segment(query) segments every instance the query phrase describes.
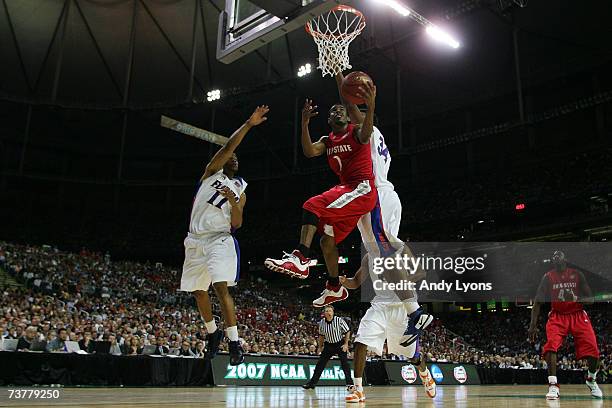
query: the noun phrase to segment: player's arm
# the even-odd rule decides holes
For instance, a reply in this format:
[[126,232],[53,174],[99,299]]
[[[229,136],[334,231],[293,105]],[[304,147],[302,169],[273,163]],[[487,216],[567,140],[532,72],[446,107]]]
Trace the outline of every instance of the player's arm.
[[325,152],[325,145],[322,138],[318,141],[314,143],[312,141],[309,130],[309,123],[311,118],[316,116],[319,114],[316,110],[317,106],[312,106],[312,100],[306,99],[302,112],[302,123],[301,142],[304,155],[309,158],[320,156]]
[[541,306],[545,301],[549,286],[549,281],[547,275],[544,275],[542,278],[538,287],[531,314],[531,319],[528,331],[529,340],[532,342],[535,342],[537,335],[537,325],[540,313]]
[[342,97],[341,87],[344,79],[343,73],[339,72],[341,73],[336,74],[335,78],[340,99],[342,103],[346,108],[350,119],[352,124],[359,125],[363,123],[365,116],[354,103],[349,102]]
[[246,196],[243,192],[241,196],[238,200],[233,191],[226,186],[225,186],[218,190],[221,195],[226,198],[231,206],[231,225],[232,229],[237,229],[242,226],[243,218],[243,210],[246,203]]
[[245,136],[251,128],[260,124],[267,120],[265,116],[269,111],[268,105],[261,105],[263,106],[258,106],[246,122],[239,128],[235,131],[225,144],[215,154],[206,167],[202,180],[219,171],[222,168],[232,155]]
[[592,291],[584,275],[581,271],[577,271],[579,277],[579,281],[581,292],[579,295],[579,302],[585,304],[590,305],[594,303]]
[[373,131],[375,106],[376,90],[376,86],[370,82],[366,82],[360,87],[360,91],[357,95],[365,100],[367,105],[367,110],[361,127],[355,129],[355,135],[358,141],[364,144],[368,144]]
[[366,280],[367,276],[368,260],[369,255],[367,255],[362,258],[361,266],[355,274],[353,278],[348,278],[345,276],[340,276],[339,279],[341,284],[348,289],[356,289],[360,287],[362,283]]
[[344,342],[342,348],[342,349],[344,352],[348,352],[349,347],[349,343],[351,335],[351,334],[350,330],[345,333]]

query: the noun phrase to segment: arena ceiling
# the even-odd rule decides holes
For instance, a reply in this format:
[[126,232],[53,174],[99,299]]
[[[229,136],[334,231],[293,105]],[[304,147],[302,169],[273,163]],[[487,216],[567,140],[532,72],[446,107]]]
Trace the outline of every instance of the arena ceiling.
[[[234,95],[234,100],[272,88],[289,86],[303,93],[324,83],[315,78],[296,79],[297,66],[315,60],[316,48],[305,32],[298,30],[227,66],[215,59],[219,10],[224,7],[224,0],[0,0],[0,97],[9,100],[66,106],[100,108],[141,108],[179,105],[193,100],[202,101],[208,90],[217,88]],[[510,0],[403,0],[431,20],[450,29],[464,45],[456,51],[431,43],[417,24],[369,0],[357,0],[352,3],[366,14],[369,26],[351,47],[353,67],[369,71],[383,90],[393,95],[397,68],[402,72],[402,90],[413,114],[435,110],[512,91],[515,86],[513,26],[521,28],[518,37],[522,78],[527,86],[549,78],[588,68],[611,56],[610,2],[543,1],[531,0],[523,9]],[[196,41],[192,88],[190,74],[194,37]]]

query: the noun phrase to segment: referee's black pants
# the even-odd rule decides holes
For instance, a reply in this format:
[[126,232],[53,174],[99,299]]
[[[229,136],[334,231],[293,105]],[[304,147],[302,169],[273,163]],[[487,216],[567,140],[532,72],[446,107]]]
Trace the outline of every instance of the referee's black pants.
[[334,355],[338,355],[347,385],[354,385],[348,360],[347,353],[342,350],[343,341],[336,343],[332,343],[324,342],[324,346],[314,371],[313,376],[310,380],[309,383],[316,385],[327,363]]

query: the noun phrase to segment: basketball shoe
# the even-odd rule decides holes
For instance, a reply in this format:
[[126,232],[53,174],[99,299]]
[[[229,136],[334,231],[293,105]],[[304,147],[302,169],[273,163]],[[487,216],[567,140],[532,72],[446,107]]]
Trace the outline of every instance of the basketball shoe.
[[207,350],[205,358],[211,359],[215,357],[219,349],[219,346],[224,336],[222,330],[218,329],[214,332],[208,334],[206,338]]
[[435,381],[432,377],[430,372],[428,368],[423,372],[419,371],[419,376],[425,389],[427,394],[430,398],[434,398],[436,395],[436,385]]
[[348,297],[348,290],[343,286],[335,287],[331,286],[328,281],[325,289],[321,292],[321,296],[313,301],[312,306],[319,308],[324,307],[332,303],[344,300]]
[[235,366],[243,363],[245,358],[243,349],[239,341],[229,341],[229,345],[230,365]]
[[589,377],[587,377],[586,382],[586,384],[589,389],[593,398],[603,398],[603,394],[601,390],[596,382],[595,378]]
[[417,341],[423,330],[424,330],[432,323],[434,319],[433,315],[425,313],[420,307],[416,311],[409,315],[409,320],[408,325],[400,341],[400,346],[406,347]]
[[310,259],[305,257],[299,250],[295,250],[291,253],[285,253],[281,259],[266,258],[264,265],[269,269],[273,271],[289,275],[301,279],[306,279],[309,275],[309,263]]
[[362,388],[362,390],[358,390],[358,387],[354,386],[355,385],[351,385],[346,388],[349,393],[350,394],[346,396],[345,401],[348,403],[355,403],[364,402],[366,398]]
[[546,399],[549,400],[558,400],[560,396],[560,390],[558,385],[556,384],[549,384],[549,390],[547,394],[546,395]]

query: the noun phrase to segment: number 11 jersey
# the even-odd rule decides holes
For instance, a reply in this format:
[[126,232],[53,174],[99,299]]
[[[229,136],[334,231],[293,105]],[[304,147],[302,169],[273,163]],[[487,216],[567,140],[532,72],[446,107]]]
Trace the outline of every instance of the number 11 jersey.
[[219,193],[218,189],[227,186],[235,195],[238,201],[248,184],[240,177],[231,178],[224,174],[222,169],[215,173],[207,178],[202,180],[194,199],[190,220],[189,231],[192,234],[199,235],[209,233],[227,232],[232,233],[231,222],[231,206],[226,198]]

